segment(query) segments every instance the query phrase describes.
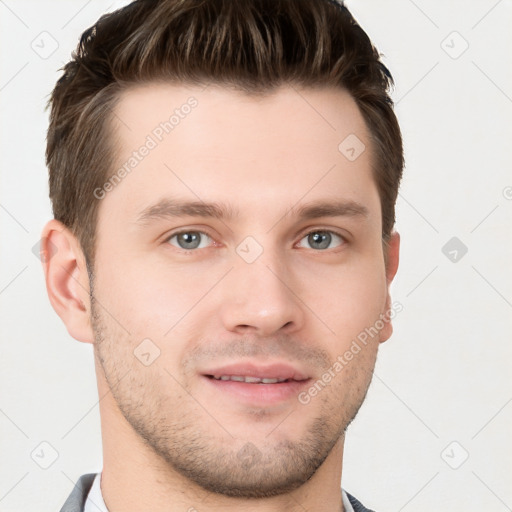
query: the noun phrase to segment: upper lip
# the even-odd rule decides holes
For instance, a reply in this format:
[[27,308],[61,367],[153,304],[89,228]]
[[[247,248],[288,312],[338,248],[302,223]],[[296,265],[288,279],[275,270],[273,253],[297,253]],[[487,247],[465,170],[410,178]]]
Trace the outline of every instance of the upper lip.
[[301,370],[295,367],[285,363],[258,364],[249,362],[243,363],[233,363],[209,369],[200,373],[207,376],[240,376],[265,378],[276,379],[306,380],[310,377]]

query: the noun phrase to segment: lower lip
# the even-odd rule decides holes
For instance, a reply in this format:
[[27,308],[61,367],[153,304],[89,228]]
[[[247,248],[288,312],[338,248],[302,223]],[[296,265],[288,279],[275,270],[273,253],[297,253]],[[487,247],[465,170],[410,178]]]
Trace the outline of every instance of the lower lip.
[[230,394],[238,400],[243,401],[257,405],[272,405],[292,399],[298,400],[298,395],[308,384],[310,379],[299,381],[293,381],[271,384],[250,383],[227,380],[219,380],[205,376],[202,377],[219,392]]

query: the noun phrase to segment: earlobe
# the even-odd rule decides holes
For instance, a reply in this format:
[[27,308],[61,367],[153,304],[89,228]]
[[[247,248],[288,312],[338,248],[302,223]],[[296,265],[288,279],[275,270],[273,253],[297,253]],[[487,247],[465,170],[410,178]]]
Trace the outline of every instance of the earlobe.
[[89,279],[84,255],[76,238],[67,227],[57,220],[53,219],[44,226],[41,237],[41,259],[45,276],[46,287],[49,299],[54,309],[64,323],[70,335],[79,341],[92,343],[94,338],[90,322],[90,296]]
[[386,263],[386,273],[387,291],[384,315],[384,326],[380,332],[380,342],[384,342],[391,337],[393,330],[390,315],[392,311],[392,306],[389,288],[397,272],[399,263],[400,237],[398,232],[394,231],[391,235],[387,247],[387,254],[385,259]]

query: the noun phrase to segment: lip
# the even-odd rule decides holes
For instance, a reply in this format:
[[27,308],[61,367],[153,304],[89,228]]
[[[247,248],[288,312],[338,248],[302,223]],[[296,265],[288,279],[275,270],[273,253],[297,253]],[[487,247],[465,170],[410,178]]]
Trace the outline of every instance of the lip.
[[[237,363],[214,368],[201,372],[202,380],[215,392],[233,398],[240,403],[258,407],[266,407],[282,403],[294,398],[308,385],[311,379],[304,371],[285,363],[276,363],[265,365],[259,365],[251,363]],[[291,379],[284,382],[264,384],[260,383],[250,383],[226,380],[217,380],[212,376],[223,376],[221,375],[253,377],[276,379]]]
[[285,363],[275,363],[263,365],[259,365],[254,363],[247,362],[245,363],[236,363],[210,369],[200,372],[204,375],[219,376],[225,375],[234,376],[243,376],[265,378],[269,378],[288,379],[296,381],[302,381],[310,378],[305,372],[295,367]]

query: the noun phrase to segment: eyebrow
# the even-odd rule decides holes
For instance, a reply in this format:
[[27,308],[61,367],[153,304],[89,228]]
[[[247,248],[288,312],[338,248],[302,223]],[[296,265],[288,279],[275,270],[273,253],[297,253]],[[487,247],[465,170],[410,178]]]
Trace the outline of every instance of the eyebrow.
[[[191,201],[185,201],[169,198],[165,198],[141,211],[136,220],[136,224],[147,224],[155,220],[191,216],[229,220],[238,215],[238,210],[230,205],[215,202]],[[368,208],[358,202],[350,200],[331,200],[327,201],[316,201],[298,207],[293,205],[282,217],[297,216],[299,220],[309,220],[324,217],[346,217],[367,218],[369,214]]]
[[136,222],[140,224],[146,224],[153,220],[190,216],[207,217],[219,219],[232,219],[236,214],[235,210],[229,206],[216,203],[208,203],[200,201],[184,201],[168,198],[163,198],[155,204],[147,207],[138,216]]

